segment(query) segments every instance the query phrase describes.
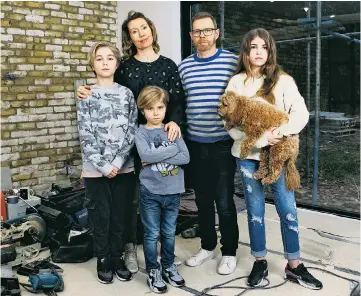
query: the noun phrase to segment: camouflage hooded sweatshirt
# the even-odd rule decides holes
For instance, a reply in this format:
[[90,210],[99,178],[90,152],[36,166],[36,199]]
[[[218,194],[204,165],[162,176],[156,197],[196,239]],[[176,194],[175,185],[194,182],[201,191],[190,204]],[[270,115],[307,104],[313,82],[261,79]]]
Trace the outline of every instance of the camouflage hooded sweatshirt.
[[127,88],[114,82],[113,86],[91,86],[93,93],[84,101],[77,100],[77,110],[79,134],[82,152],[83,166],[83,176],[97,177],[106,176],[111,172],[113,168],[118,168],[125,172],[134,170],[134,161],[133,157],[130,153],[134,145],[134,137],[137,118],[137,106],[132,92]]

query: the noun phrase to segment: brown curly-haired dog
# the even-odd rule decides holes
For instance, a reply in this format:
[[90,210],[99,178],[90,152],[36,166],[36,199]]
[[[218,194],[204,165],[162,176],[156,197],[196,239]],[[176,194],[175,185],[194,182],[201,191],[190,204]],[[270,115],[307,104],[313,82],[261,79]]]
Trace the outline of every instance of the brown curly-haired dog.
[[[250,150],[256,143],[264,133],[274,127],[277,127],[288,122],[288,114],[278,109],[273,105],[257,97],[249,98],[239,95],[232,91],[227,91],[221,98],[218,110],[219,115],[224,119],[226,129],[237,127],[247,135],[241,145],[241,149],[240,158],[243,159],[247,156]],[[298,136],[290,136],[282,138],[278,144],[262,148],[259,170],[252,176],[256,179],[261,179],[262,184],[267,184],[274,183],[281,175],[284,165],[286,164],[285,170],[286,186],[288,190],[294,190],[300,187],[300,176],[296,167],[296,161],[299,149],[299,140]]]

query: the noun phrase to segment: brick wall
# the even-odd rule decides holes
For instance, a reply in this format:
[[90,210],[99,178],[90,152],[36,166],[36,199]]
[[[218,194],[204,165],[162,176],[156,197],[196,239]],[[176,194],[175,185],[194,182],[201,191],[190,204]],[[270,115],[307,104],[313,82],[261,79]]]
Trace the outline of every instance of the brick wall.
[[[104,40],[116,44],[117,9],[117,1],[72,2],[64,1],[38,2],[34,1],[4,1],[1,5],[1,68],[2,72],[1,89],[1,166],[10,166],[14,188],[22,186],[32,186],[39,195],[53,183],[67,185],[71,178],[79,178],[81,162],[77,126],[74,90],[74,81],[82,79],[88,83],[94,82],[94,75],[87,66],[87,52],[94,41]],[[13,82],[6,78],[7,73],[15,74],[16,78]],[[67,164],[74,173],[70,176],[66,171]]]

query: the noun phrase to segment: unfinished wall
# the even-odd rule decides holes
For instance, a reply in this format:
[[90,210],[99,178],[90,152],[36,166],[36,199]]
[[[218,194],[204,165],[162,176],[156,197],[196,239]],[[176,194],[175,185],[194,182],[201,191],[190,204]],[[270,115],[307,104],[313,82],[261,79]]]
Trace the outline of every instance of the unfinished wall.
[[[87,66],[87,52],[94,41],[104,40],[116,44],[117,8],[117,1],[68,2],[63,1],[39,2],[33,1],[19,2],[4,1],[1,5],[1,67],[2,71],[1,90],[1,166],[10,166],[14,187],[31,186],[39,194],[50,188],[51,183],[63,184],[70,183],[66,168],[68,162],[71,171],[75,170],[74,178],[78,178],[81,162],[77,128],[76,111],[74,96],[74,81],[81,78],[88,82],[94,81],[94,76]],[[7,73],[15,75],[15,81],[7,79]]]

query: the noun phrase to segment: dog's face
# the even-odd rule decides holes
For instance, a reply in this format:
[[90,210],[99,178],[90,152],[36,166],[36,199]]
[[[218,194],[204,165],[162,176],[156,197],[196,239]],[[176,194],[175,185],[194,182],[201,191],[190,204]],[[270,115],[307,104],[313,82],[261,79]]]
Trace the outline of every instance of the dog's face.
[[223,119],[227,120],[229,112],[232,106],[230,106],[229,100],[227,96],[225,95],[223,95],[220,100],[220,103],[218,105],[218,113],[222,119]]
[[231,120],[233,116],[232,115],[236,109],[239,102],[238,97],[233,95],[230,91],[221,96],[220,102],[218,106],[218,113],[223,120],[227,121]]

